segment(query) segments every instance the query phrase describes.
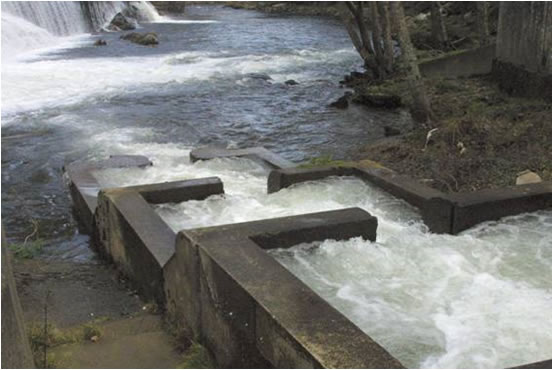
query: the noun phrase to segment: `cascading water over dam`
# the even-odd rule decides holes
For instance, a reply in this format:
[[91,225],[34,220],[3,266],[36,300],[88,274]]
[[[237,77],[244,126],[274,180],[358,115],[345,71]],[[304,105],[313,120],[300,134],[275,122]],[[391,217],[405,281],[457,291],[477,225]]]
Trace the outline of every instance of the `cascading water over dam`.
[[160,16],[151,4],[143,2],[126,2],[116,1],[98,2],[78,1],[60,2],[53,1],[47,2],[25,2],[7,1],[2,3],[2,33],[3,57],[36,48],[42,48],[56,45],[60,37],[100,31],[118,12],[126,11],[136,17],[138,21],[152,21],[159,20]]

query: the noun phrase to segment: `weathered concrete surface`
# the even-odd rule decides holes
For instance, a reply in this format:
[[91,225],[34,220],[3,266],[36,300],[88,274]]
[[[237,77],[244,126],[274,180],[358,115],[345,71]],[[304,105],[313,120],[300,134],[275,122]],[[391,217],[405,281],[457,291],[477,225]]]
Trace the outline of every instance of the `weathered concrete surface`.
[[162,306],[165,302],[163,284],[163,268],[174,254],[175,233],[152,208],[149,203],[180,202],[193,199],[200,200],[204,199],[211,195],[223,193],[223,185],[218,178],[207,178],[146,185],[102,190],[99,196],[96,217],[96,228],[94,236],[94,244],[98,250],[99,254],[113,261],[133,283],[137,290],[146,298],[154,300]]
[[4,236],[4,231],[2,228],[1,242],[1,303],[2,314],[1,323],[1,335],[2,339],[1,354],[1,368],[34,368],[33,356],[29,344],[25,329],[21,307],[15,284],[11,262],[7,250],[7,243]]
[[193,163],[199,160],[208,160],[216,158],[233,157],[245,157],[266,165],[273,169],[288,168],[296,166],[291,162],[286,160],[268,150],[263,147],[255,147],[244,149],[224,149],[212,147],[204,147],[195,149],[190,152],[190,159]]
[[454,211],[452,227],[452,233],[455,234],[481,222],[491,220],[496,220],[508,216],[526,212],[530,212],[542,209],[550,209],[552,204],[551,197],[551,182],[540,183],[521,185],[500,189],[483,190],[478,192],[450,194],[449,198],[454,204]]
[[97,196],[101,186],[93,175],[93,171],[109,168],[140,167],[145,167],[153,164],[147,157],[131,155],[117,155],[105,160],[95,161],[75,162],[71,163],[64,167],[64,170],[68,176],[70,193],[73,201],[73,209],[75,217],[78,223],[79,231],[85,234],[93,234],[94,213],[97,205]]
[[419,64],[419,68],[423,76],[433,78],[437,77],[446,78],[451,78],[466,77],[476,75],[484,75],[490,73],[492,69],[492,62],[495,57],[496,47],[495,43],[479,48],[465,51],[460,53],[439,58],[425,62]]
[[333,167],[318,167],[309,169],[295,168],[270,171],[268,182],[268,192],[271,193],[300,182],[319,180],[331,176],[355,176],[378,186],[393,195],[420,209],[424,221],[432,232],[441,233],[446,233],[450,232],[452,205],[445,194],[420,183],[407,176],[400,175],[390,170],[379,168]]
[[446,194],[426,186],[407,176],[400,175],[390,170],[375,168],[339,167],[319,167],[305,169],[297,168],[274,170],[269,174],[268,183],[268,192],[272,193],[300,182],[319,180],[331,176],[355,176],[378,186],[387,192],[406,201],[420,210],[423,220],[431,232],[456,234],[480,222],[499,219],[511,215],[551,208],[551,182],[546,182],[516,186],[500,189],[493,189],[467,193],[458,193]]
[[174,340],[163,328],[163,318],[159,315],[155,315],[148,313],[138,313],[135,317],[111,320],[96,325],[101,332],[101,336],[97,342],[87,341],[80,341],[50,348],[48,353],[52,356],[56,368],[73,369],[172,369],[179,368],[183,360],[182,354],[176,350]]
[[552,360],[550,359],[548,360],[541,361],[514,367],[512,368],[514,369],[551,369],[552,367]]
[[358,236],[375,239],[376,219],[361,209],[349,209],[222,226],[181,231],[178,235],[175,256],[164,269],[168,313],[175,323],[192,334],[212,351],[221,367],[296,367],[398,368],[403,366],[380,346],[282,266],[262,249],[286,248],[302,242],[310,242],[327,238],[343,239]]
[[551,13],[552,7],[551,2],[531,1],[526,2],[518,1],[516,2],[502,2],[500,7],[498,24],[496,58],[493,65],[493,77],[499,84],[501,88],[512,94],[517,95],[535,97],[541,97],[551,100],[551,75],[552,17]]

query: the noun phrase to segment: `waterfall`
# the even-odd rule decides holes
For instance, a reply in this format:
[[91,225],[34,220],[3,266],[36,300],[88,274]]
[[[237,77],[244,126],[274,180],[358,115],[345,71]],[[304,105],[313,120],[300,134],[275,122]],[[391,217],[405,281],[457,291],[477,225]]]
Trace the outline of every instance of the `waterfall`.
[[60,37],[101,31],[117,12],[122,12],[126,15],[135,18],[139,21],[155,21],[161,18],[153,6],[149,2],[95,1],[71,1],[67,2],[57,1],[38,2],[34,1],[2,1],[2,59],[36,48],[53,46],[60,41]]
[[63,36],[80,33],[88,32],[89,28],[88,23],[83,13],[79,2],[46,2],[24,1],[18,2],[12,1],[2,2],[2,14],[6,13],[23,19],[45,30],[54,35]]

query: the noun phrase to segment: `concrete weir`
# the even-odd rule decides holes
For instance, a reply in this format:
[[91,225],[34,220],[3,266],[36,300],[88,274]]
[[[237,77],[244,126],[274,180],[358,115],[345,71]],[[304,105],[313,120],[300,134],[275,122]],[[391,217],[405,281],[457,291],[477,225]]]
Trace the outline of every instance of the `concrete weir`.
[[[81,163],[67,166],[74,206],[84,231],[93,234],[93,243],[99,254],[117,265],[143,296],[163,307],[170,322],[209,349],[221,367],[334,368],[403,368],[402,364],[377,343],[274,259],[266,250],[328,239],[344,240],[360,236],[367,240],[376,240],[378,220],[360,207],[174,232],[154,210],[153,204],[201,200],[216,194],[224,194],[223,182],[216,177],[101,190],[91,171],[102,168],[152,165],[148,158],[137,156],[122,156],[91,164]],[[551,182],[466,194],[447,195],[388,170],[351,167],[291,168],[291,164],[263,148],[236,150],[214,150],[204,149],[191,151],[191,160],[207,160],[218,157],[244,156],[261,162],[273,169],[268,178],[268,192],[274,192],[297,183],[321,179],[331,176],[355,176],[375,185],[419,208],[425,222],[432,232],[457,233],[477,223],[513,214],[551,207]]]

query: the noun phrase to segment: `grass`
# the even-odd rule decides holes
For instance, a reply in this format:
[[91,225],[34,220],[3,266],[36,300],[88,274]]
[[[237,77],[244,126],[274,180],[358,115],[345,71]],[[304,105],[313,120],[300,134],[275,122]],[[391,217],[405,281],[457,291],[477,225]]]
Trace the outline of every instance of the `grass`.
[[196,342],[192,342],[192,343],[189,347],[185,352],[183,356],[183,361],[179,364],[177,368],[184,369],[197,369],[216,368],[215,363],[209,352],[202,346]]
[[14,256],[19,259],[31,259],[39,255],[42,250],[44,246],[44,242],[41,238],[34,240],[22,243],[16,243],[8,245],[8,249],[13,252]]
[[333,160],[331,156],[323,156],[319,157],[312,158],[308,161],[299,165],[298,168],[310,168],[328,166],[343,167],[352,165],[353,162],[344,161],[340,160]]
[[56,368],[56,362],[52,354],[47,353],[45,364],[44,359],[44,351],[57,346],[91,340],[93,336],[102,337],[102,331],[98,324],[105,320],[100,318],[88,323],[72,328],[62,330],[50,323],[47,324],[45,329],[44,323],[34,322],[29,324],[27,330],[29,340],[35,363],[38,368]]

